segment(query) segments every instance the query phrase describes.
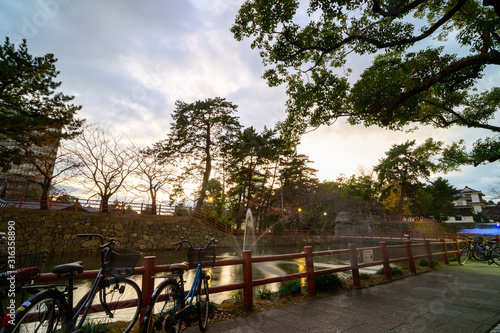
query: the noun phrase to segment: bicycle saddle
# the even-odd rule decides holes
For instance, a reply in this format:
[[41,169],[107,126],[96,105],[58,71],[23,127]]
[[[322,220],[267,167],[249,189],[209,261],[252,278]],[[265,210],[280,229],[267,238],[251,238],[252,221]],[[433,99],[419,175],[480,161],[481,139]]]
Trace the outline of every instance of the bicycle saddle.
[[74,272],[79,273],[83,273],[84,269],[82,261],[78,261],[76,262],[58,265],[53,268],[52,272],[55,274],[60,275]]
[[186,262],[182,262],[184,263],[171,264],[170,267],[170,271],[174,272],[179,271],[185,271],[189,270],[189,264]]

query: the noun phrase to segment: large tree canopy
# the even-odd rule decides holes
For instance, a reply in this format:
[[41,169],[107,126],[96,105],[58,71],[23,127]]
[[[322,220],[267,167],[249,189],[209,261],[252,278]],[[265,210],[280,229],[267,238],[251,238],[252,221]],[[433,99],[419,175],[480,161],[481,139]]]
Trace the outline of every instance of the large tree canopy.
[[56,58],[51,54],[47,54],[41,57],[35,57],[29,54],[26,40],[17,48],[7,38],[4,45],[0,45],[0,169],[5,172],[14,164],[20,164],[34,158],[26,155],[36,152],[30,147],[57,147],[59,140],[73,137],[82,123],[74,118],[76,113],[82,107],[68,103],[74,98],[55,91],[62,83],[54,81],[59,72],[55,69]]
[[[500,1],[456,0],[360,0],[356,1],[334,0],[313,0],[303,3],[297,0],[247,0],[242,6],[231,29],[236,39],[253,38],[252,48],[260,49],[264,64],[270,66],[263,75],[270,86],[287,85],[287,120],[282,124],[285,132],[295,138],[309,128],[332,123],[340,117],[346,117],[351,124],[375,125],[396,130],[413,123],[443,128],[455,125],[486,130],[489,136],[475,143],[472,152],[460,162],[475,164],[497,161],[500,157],[500,125],[492,121],[500,103],[500,87],[495,87],[479,90],[478,82],[492,65],[500,65],[500,28]],[[351,79],[347,62],[349,54],[372,55],[372,62],[359,77]]]

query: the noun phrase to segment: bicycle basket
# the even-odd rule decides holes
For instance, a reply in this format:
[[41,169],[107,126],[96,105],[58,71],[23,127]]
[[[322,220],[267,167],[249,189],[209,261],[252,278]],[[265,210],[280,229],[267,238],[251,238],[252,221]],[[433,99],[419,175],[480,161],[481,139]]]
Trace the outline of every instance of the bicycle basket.
[[[28,251],[16,253],[15,256],[4,255],[0,256],[0,273],[5,277],[7,272],[11,272],[10,275],[15,275],[16,281],[17,283],[21,283],[36,279],[40,274],[47,257],[47,252],[43,250],[36,251]],[[5,281],[1,280],[0,284],[3,285]]]
[[213,267],[214,265],[216,253],[214,245],[205,249],[189,248],[187,252],[189,264],[189,268],[197,268],[199,262],[203,267]]
[[142,255],[142,253],[134,250],[128,249],[114,249],[107,252],[105,256],[105,263],[104,263],[106,272],[113,276],[118,277],[126,277],[131,276],[134,269],[137,263]]

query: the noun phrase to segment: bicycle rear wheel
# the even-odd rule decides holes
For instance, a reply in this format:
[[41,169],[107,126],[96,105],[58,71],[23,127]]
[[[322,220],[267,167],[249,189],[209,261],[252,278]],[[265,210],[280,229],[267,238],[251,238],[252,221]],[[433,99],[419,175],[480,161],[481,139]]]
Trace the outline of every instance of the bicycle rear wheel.
[[27,333],[58,332],[62,331],[62,326],[64,323],[65,317],[64,315],[66,306],[64,296],[61,292],[51,289],[47,289],[35,295],[21,305],[15,313],[15,316],[10,325],[4,328],[2,332],[9,333],[15,332],[18,333]]
[[200,279],[198,284],[196,298],[196,307],[199,326],[200,331],[204,332],[207,327],[209,315],[209,293],[208,278],[204,273]]
[[491,251],[490,255],[493,262],[494,263],[500,266],[500,246],[495,246]]
[[468,260],[470,258],[471,252],[469,248],[467,247],[466,247],[462,249],[459,254],[459,259],[458,261],[460,265],[464,265]]
[[[92,305],[81,327],[91,330],[104,331],[108,330],[124,332],[130,332],[137,320],[139,316],[142,303],[142,295],[140,289],[135,282],[127,279],[113,278],[105,279],[93,298]],[[79,302],[75,308],[76,311],[81,308],[84,302],[89,296],[90,290]],[[85,308],[81,310],[77,323],[79,324]]]
[[160,332],[175,333],[180,331],[180,320],[174,316],[178,310],[178,302],[180,290],[178,283],[174,280],[168,279],[161,282],[152,294],[151,299],[144,316],[143,327],[143,333]]
[[487,250],[482,246],[481,245],[479,249],[477,246],[475,246],[472,251],[472,256],[475,260],[480,261],[485,261],[486,259],[486,258],[485,254]]

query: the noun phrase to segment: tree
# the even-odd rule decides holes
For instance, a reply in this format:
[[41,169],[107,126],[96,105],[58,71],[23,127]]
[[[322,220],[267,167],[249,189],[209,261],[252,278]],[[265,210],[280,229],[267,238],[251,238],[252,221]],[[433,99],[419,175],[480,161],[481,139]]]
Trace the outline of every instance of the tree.
[[114,135],[101,129],[94,125],[87,125],[84,129],[83,133],[74,139],[74,146],[69,148],[75,160],[79,161],[78,175],[81,179],[82,186],[90,193],[97,195],[101,198],[101,212],[105,213],[109,212],[109,199],[123,187],[125,179],[137,169],[137,158],[135,158],[137,151],[133,149],[133,145],[125,145],[122,141],[123,137]]
[[264,214],[269,208],[270,202],[279,172],[281,161],[285,155],[289,154],[283,139],[277,135],[276,131],[265,128],[259,134],[252,126],[241,131],[237,134],[233,143],[225,147],[225,152],[228,159],[227,167],[228,177],[230,184],[228,194],[231,205],[232,217],[237,223],[238,229],[248,209],[252,209],[256,223],[261,227]]
[[[294,139],[308,128],[332,123],[343,116],[352,124],[376,125],[396,130],[413,123],[443,128],[448,128],[454,125],[486,130],[494,136],[477,140],[470,154],[462,154],[457,162],[477,165],[481,163],[497,161],[500,157],[500,127],[491,121],[498,110],[500,99],[500,87],[485,88],[479,82],[491,65],[500,65],[500,18],[500,3],[492,0],[410,0],[401,1],[385,0],[346,1],[342,0],[311,0],[308,4],[295,0],[248,0],[242,5],[231,29],[236,39],[253,38],[252,47],[260,49],[264,64],[270,67],[263,75],[270,86],[287,85],[287,120],[280,126]],[[358,78],[350,77],[351,71],[346,65],[351,54],[365,57],[372,56],[373,61]],[[455,38],[454,46],[449,43],[449,38]]]
[[436,142],[431,139],[427,139],[422,145],[415,147],[415,140],[398,145],[393,145],[391,149],[386,153],[386,157],[380,160],[378,165],[374,167],[374,171],[376,171],[380,182],[386,184],[387,188],[391,190],[398,189],[399,193],[399,202],[397,212],[398,216],[402,214],[404,200],[407,193],[413,185],[417,184],[421,178],[428,178],[432,172],[442,171],[446,171],[446,165],[440,164],[436,156],[442,149],[442,142]]
[[428,184],[421,187],[417,192],[416,197],[411,206],[412,213],[417,216],[432,217],[436,219],[445,220],[450,216],[454,215],[456,210],[454,202],[460,192],[445,179],[439,176],[435,181],[433,181]]
[[237,117],[231,115],[236,111],[237,106],[220,97],[214,97],[203,101],[199,100],[189,104],[181,101],[176,101],[176,108],[172,117],[174,121],[171,125],[170,132],[167,139],[156,143],[152,149],[157,152],[159,158],[165,161],[173,158],[184,162],[184,181],[196,179],[201,177],[201,184],[194,212],[200,212],[207,193],[208,183],[211,174],[213,159],[217,157],[222,148],[241,127]]
[[80,107],[69,103],[75,98],[56,91],[62,83],[54,81],[59,73],[56,69],[55,64],[57,60],[52,53],[41,57],[35,57],[29,54],[26,40],[17,48],[6,38],[4,45],[0,47],[0,170],[6,172],[14,165],[19,165],[27,161],[33,161],[40,158],[36,148],[47,149],[57,148],[61,139],[70,139],[79,133],[83,121],[73,118]]
[[139,179],[140,183],[134,188],[138,191],[148,193],[151,202],[150,211],[152,215],[156,215],[157,209],[158,194],[162,191],[165,191],[166,185],[174,182],[176,171],[173,165],[164,165],[159,162],[159,158],[153,153],[148,150],[150,149],[145,149],[137,154],[138,159],[137,164],[137,168],[134,173]]

